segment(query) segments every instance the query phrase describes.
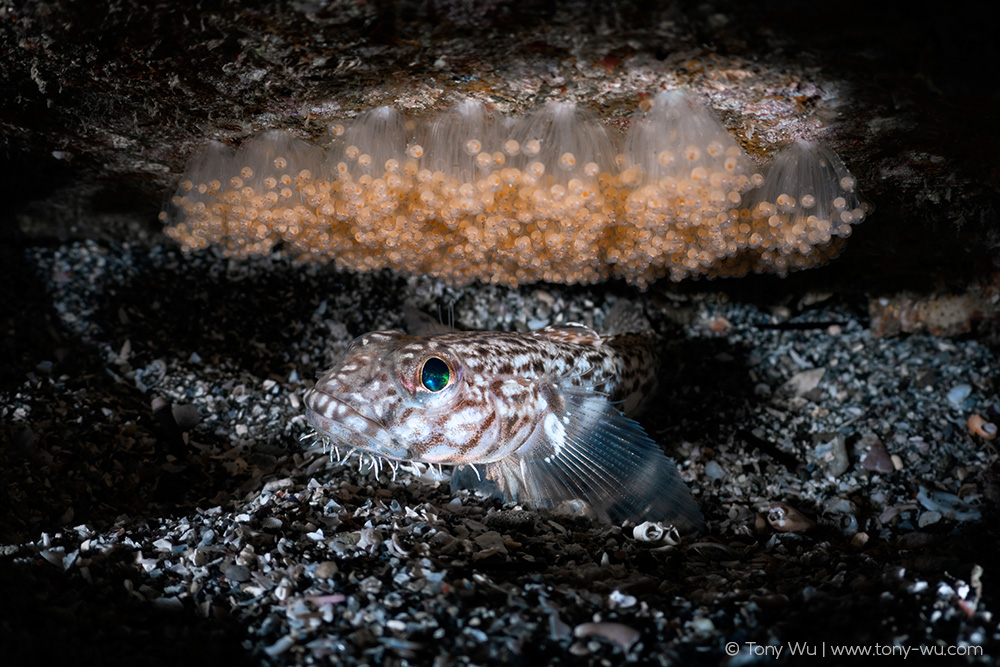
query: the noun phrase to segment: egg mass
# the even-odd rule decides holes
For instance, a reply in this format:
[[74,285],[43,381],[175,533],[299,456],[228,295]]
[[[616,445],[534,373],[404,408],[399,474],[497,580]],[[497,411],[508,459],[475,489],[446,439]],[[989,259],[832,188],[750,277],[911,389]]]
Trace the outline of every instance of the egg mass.
[[354,271],[390,269],[399,273],[431,275],[455,284],[479,281],[512,285],[541,281],[589,284],[617,277],[644,288],[659,278],[738,276],[752,271],[782,274],[822,263],[837,255],[844,239],[873,210],[860,194],[855,179],[829,147],[799,140],[780,153],[763,174],[709,108],[687,93],[666,90],[643,103],[624,138],[606,129],[592,113],[571,102],[550,102],[526,116],[510,118],[476,100],[465,99],[427,123],[414,123],[390,106],[377,107],[330,128],[331,142],[326,151],[283,130],[270,130],[247,140],[235,154],[222,143],[210,142],[191,159],[177,189],[160,216],[167,224],[166,232],[187,251],[213,245],[236,257],[268,253],[279,245],[305,260],[334,262],[338,268]]

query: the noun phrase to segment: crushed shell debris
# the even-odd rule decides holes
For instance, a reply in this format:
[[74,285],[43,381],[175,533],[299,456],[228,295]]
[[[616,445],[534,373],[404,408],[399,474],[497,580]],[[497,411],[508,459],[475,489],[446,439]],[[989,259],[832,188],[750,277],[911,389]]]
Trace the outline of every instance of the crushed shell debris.
[[[439,304],[453,304],[458,327],[515,330],[572,320],[599,327],[617,297],[613,290],[557,287],[515,291],[494,287],[443,288],[432,280],[338,274],[321,267],[297,268],[278,255],[236,264],[220,257],[90,242],[29,250],[27,260],[44,284],[53,319],[69,347],[63,356],[43,357],[1,389],[0,485],[9,508],[0,525],[0,585],[18,615],[4,620],[23,646],[67,647],[76,656],[112,626],[162,648],[205,658],[218,648],[229,663],[241,654],[257,664],[493,664],[508,662],[607,664],[620,662],[719,663],[733,637],[765,645],[849,635],[857,643],[983,648],[982,665],[1000,650],[989,558],[996,541],[997,454],[991,442],[969,433],[968,418],[976,413],[993,424],[1000,418],[996,352],[972,338],[875,337],[853,309],[830,302],[788,313],[714,296],[641,297],[648,315],[666,337],[659,409],[648,418],[649,432],[675,456],[709,522],[703,534],[663,542],[666,525],[610,526],[459,493],[424,470],[374,473],[354,460],[339,463],[298,440],[306,430],[298,395],[362,331],[399,325],[403,304],[436,314]],[[764,507],[793,508],[816,523],[808,532],[780,532],[759,513]],[[835,477],[810,453],[840,434],[849,465]],[[895,462],[890,473],[862,463],[878,442]],[[826,369],[819,380],[782,391],[791,378],[812,369]],[[156,396],[161,416],[196,412],[200,419],[155,420],[151,403]],[[54,613],[74,623],[37,625]]]

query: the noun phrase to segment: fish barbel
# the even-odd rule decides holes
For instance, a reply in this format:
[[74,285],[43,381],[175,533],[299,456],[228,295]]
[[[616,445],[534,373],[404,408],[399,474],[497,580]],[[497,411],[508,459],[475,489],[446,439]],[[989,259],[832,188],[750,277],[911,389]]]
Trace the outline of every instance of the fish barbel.
[[305,396],[308,421],[331,447],[347,446],[390,461],[467,466],[453,476],[453,485],[473,487],[509,500],[527,501],[542,508],[581,502],[587,514],[607,522],[668,521],[685,530],[702,526],[702,515],[673,463],[635,421],[624,414],[634,412],[655,387],[655,334],[646,332],[602,336],[581,324],[552,326],[528,333],[478,331],[412,336],[393,330],[370,332],[353,340],[340,362],[323,374]]

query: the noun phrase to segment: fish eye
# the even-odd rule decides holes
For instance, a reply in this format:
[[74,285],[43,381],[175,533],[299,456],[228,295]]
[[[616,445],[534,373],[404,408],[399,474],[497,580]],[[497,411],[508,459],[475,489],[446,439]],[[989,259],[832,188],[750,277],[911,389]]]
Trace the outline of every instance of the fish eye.
[[431,356],[425,360],[421,367],[420,374],[420,381],[422,386],[430,392],[439,392],[447,386],[451,378],[451,369],[448,363],[439,357]]

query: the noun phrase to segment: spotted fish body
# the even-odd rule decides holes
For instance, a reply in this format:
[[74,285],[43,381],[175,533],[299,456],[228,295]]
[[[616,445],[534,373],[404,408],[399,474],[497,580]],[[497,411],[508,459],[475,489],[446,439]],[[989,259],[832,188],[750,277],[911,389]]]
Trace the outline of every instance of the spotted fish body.
[[322,375],[305,397],[308,420],[333,447],[345,445],[388,460],[464,466],[452,479],[511,500],[523,500],[541,507],[572,503],[598,519],[611,522],[656,520],[671,521],[684,528],[700,527],[702,517],[674,464],[626,413],[634,412],[655,387],[655,337],[650,333],[625,333],[604,337],[581,325],[552,326],[526,334],[506,332],[459,332],[413,337],[398,331],[376,331],[355,339],[339,363]]

